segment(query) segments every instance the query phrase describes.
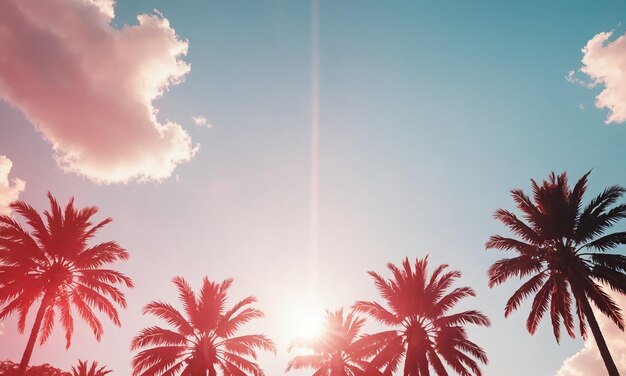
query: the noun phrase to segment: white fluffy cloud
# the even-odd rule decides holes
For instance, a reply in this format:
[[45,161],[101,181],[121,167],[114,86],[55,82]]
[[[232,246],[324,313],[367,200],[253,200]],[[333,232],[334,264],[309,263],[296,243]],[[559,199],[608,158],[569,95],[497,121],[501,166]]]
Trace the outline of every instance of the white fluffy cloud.
[[188,42],[180,39],[167,20],[159,14],[137,16],[138,24],[117,29],[110,25],[114,14],[114,0],[1,0],[0,5],[0,97],[20,109],[52,145],[59,165],[66,171],[81,174],[96,182],[105,183],[127,182],[133,180],[160,180],[171,175],[177,165],[190,159],[198,149],[184,129],[175,122],[159,123],[153,101],[172,85],[180,82],[191,68],[182,58],[187,52]]
[[18,199],[20,194],[25,188],[25,182],[17,178],[10,181],[9,174],[13,166],[12,161],[5,156],[0,155],[0,214],[10,214],[11,210],[9,207],[10,203]]
[[[585,342],[584,348],[574,355],[566,360],[555,376],[586,376],[593,375],[600,376],[607,375],[606,369],[594,339],[589,330],[589,336]],[[595,310],[597,320],[602,331],[610,351],[619,371],[621,375],[626,375],[626,334],[622,331],[604,315]],[[626,307],[626,297],[617,293],[612,292],[611,295],[620,307]]]
[[[609,40],[613,32],[603,32],[594,36],[583,49],[582,67],[580,71],[588,76],[591,80],[590,86],[602,85],[604,88],[596,98],[596,107],[609,109],[605,123],[621,123],[626,122],[626,34],[620,36],[613,41]],[[570,71],[567,77],[571,82],[584,83],[579,79],[574,77],[574,72]]]

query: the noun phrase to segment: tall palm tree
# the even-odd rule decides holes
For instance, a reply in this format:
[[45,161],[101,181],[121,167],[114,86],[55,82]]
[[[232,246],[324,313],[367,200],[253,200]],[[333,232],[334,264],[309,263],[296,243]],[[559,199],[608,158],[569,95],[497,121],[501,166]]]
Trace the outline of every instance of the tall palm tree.
[[24,228],[19,222],[6,215],[0,217],[0,321],[15,312],[18,316],[18,329],[21,334],[25,329],[26,319],[31,307],[39,300],[39,306],[17,375],[23,375],[29,362],[37,337],[44,343],[52,332],[57,315],[65,331],[66,349],[70,346],[73,329],[72,308],[78,311],[80,317],[87,322],[98,341],[103,333],[102,324],[94,312],[94,308],[103,313],[119,326],[120,322],[116,305],[126,308],[124,293],[116,285],[134,286],[131,279],[119,272],[102,267],[115,261],[128,259],[128,252],[112,241],[89,246],[89,242],[100,229],[112,221],[108,218],[94,225],[90,221],[99,209],[92,206],[77,210],[72,198],[63,210],[49,192],[50,211],[44,211],[45,221],[37,211],[23,201],[17,201],[11,204],[11,208],[24,219],[29,229]]
[[79,360],[77,365],[72,367],[72,376],[105,376],[113,371],[106,369],[106,366],[101,366],[103,367],[98,368],[98,364],[95,360],[92,363],[90,368],[87,361]]
[[367,366],[366,359],[370,354],[357,344],[357,337],[366,320],[355,315],[352,311],[344,318],[343,309],[333,312],[327,311],[321,334],[313,339],[296,339],[290,346],[289,350],[295,347],[310,349],[314,353],[307,355],[297,355],[289,362],[286,371],[294,369],[313,368],[316,376],[362,376]]
[[240,326],[254,319],[262,317],[263,313],[250,305],[256,302],[256,297],[249,296],[238,302],[231,309],[226,309],[227,293],[234,280],[228,279],[220,283],[210,281],[205,277],[201,288],[197,296],[186,281],[181,277],[174,277],[173,282],[177,288],[186,316],[171,305],[160,301],[153,301],[144,307],[144,314],[152,314],[162,319],[175,329],[173,330],[155,326],[143,329],[132,341],[131,350],[147,348],[139,352],[132,361],[134,376],[175,375],[203,375],[216,376],[218,368],[226,375],[248,375],[263,376],[264,372],[259,365],[246,357],[256,358],[257,349],[275,352],[275,347],[272,341],[262,334],[235,336]]
[[413,269],[407,257],[400,268],[390,262],[386,265],[394,277],[388,280],[375,272],[369,271],[382,298],[386,301],[388,308],[376,302],[370,301],[357,301],[354,306],[356,310],[367,314],[381,323],[396,328],[375,334],[363,336],[362,345],[376,348],[376,354],[371,361],[372,368],[383,368],[383,375],[392,375],[404,359],[403,375],[408,376],[430,376],[430,366],[438,376],[448,375],[444,362],[456,372],[462,375],[481,375],[481,371],[475,358],[483,364],[487,364],[487,356],[481,348],[469,339],[463,325],[470,324],[489,326],[490,322],[486,316],[474,309],[455,313],[448,313],[460,300],[476,294],[470,287],[460,287],[447,291],[461,275],[459,271],[447,271],[448,265],[444,264],[437,267],[429,277],[428,269],[428,256],[422,259],[417,258]]
[[626,232],[604,233],[616,222],[626,217],[626,204],[614,205],[626,190],[619,186],[609,186],[582,209],[582,199],[587,187],[588,172],[570,190],[566,173],[557,176],[553,173],[540,185],[531,179],[533,194],[532,200],[519,189],[512,190],[511,194],[524,219],[504,209],[498,209],[493,216],[506,225],[517,238],[511,238],[498,235],[491,236],[486,245],[486,249],[497,249],[515,252],[518,256],[497,261],[489,268],[489,287],[497,286],[515,275],[520,278],[530,277],[509,299],[505,308],[505,316],[516,310],[524,299],[535,295],[526,325],[529,332],[534,333],[545,312],[549,310],[555,339],[559,342],[561,322],[571,337],[575,338],[575,324],[571,305],[579,319],[579,329],[582,336],[586,338],[586,321],[590,327],[610,376],[615,376],[619,374],[599,327],[589,301],[614,322],[620,329],[624,330],[624,321],[620,309],[599,283],[604,283],[617,293],[626,294],[626,256],[606,252],[626,242]]

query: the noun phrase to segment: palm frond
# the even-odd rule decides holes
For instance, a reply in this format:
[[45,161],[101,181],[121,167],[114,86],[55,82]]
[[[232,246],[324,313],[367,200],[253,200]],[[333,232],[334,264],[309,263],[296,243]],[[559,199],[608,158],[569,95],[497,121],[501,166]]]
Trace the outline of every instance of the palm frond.
[[550,293],[553,286],[553,278],[549,277],[548,279],[538,291],[534,299],[532,304],[530,313],[527,320],[526,326],[529,333],[534,334],[538,325],[542,318],[544,314],[547,310],[550,299]]

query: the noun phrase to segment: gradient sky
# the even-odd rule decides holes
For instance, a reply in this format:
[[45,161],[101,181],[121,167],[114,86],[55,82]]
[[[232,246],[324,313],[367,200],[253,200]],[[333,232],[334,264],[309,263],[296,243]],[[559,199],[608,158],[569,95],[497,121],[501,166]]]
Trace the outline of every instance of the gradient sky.
[[[106,322],[104,339],[98,344],[83,323],[78,324],[71,349],[65,352],[60,328],[44,346],[36,347],[31,364],[47,362],[66,369],[79,358],[100,361],[120,375],[130,374],[129,340],[143,327],[159,322],[141,315],[141,308],[153,299],[178,303],[171,277],[181,274],[197,289],[204,275],[216,281],[233,276],[232,300],[255,294],[267,317],[245,327],[242,331],[267,333],[280,347],[277,356],[262,353],[260,361],[269,375],[282,374],[289,357],[285,350],[294,330],[293,315],[307,306],[311,315],[378,296],[366,270],[385,271],[385,262],[430,255],[431,263],[447,263],[464,274],[459,283],[475,287],[478,296],[459,305],[483,310],[492,320],[492,328],[470,328],[471,337],[486,350],[490,360],[485,375],[553,376],[567,358],[583,348],[583,340],[564,338],[558,347],[546,320],[533,337],[524,330],[528,303],[505,321],[502,308],[518,282],[488,290],[486,269],[504,253],[484,251],[486,237],[506,230],[490,216],[497,207],[514,208],[507,191],[513,188],[529,189],[529,178],[544,179],[550,171],[566,171],[575,179],[593,167],[588,198],[610,184],[626,185],[626,127],[616,123],[606,125],[607,111],[593,107],[601,86],[590,89],[565,79],[569,71],[581,68],[582,49],[597,33],[613,31],[616,36],[624,34],[625,2],[520,1],[512,2],[321,1],[319,12],[319,254],[316,284],[310,280],[311,115],[311,3],[306,1],[117,1],[113,26],[137,25],[136,16],[158,10],[190,48],[184,59],[192,68],[185,78],[154,102],[159,121],[176,120],[200,148],[190,160],[177,166],[170,178],[159,181],[101,185],[74,173],[64,173],[55,162],[53,149],[16,106],[0,100],[0,153],[13,161],[12,176],[27,182],[20,197],[42,210],[46,207],[45,192],[50,191],[64,202],[74,195],[79,205],[99,205],[101,216],[115,219],[100,235],[99,240],[115,239],[131,253],[130,261],[116,266],[135,280],[136,288],[128,292],[129,307],[122,314],[121,330]],[[16,334],[14,317],[5,321],[0,342],[0,357],[19,361],[27,336]],[[212,128],[195,126],[190,117],[203,114]],[[76,111],[72,101],[62,111]]]

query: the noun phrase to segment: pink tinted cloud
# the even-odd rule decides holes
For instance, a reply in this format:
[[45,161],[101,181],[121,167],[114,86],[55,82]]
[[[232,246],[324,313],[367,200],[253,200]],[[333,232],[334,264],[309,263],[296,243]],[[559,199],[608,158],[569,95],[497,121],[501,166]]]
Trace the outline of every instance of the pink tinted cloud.
[[11,209],[9,207],[10,203],[18,199],[20,194],[25,188],[25,182],[18,178],[14,178],[11,182],[9,175],[13,166],[12,161],[5,156],[0,155],[0,214],[4,214],[7,215],[11,213]]
[[0,97],[19,108],[53,147],[57,161],[65,171],[81,174],[96,182],[105,183],[127,182],[133,180],[161,180],[171,175],[178,164],[189,160],[197,150],[189,135],[179,124],[172,122],[160,123],[156,117],[157,110],[153,106],[154,99],[162,95],[169,86],[180,82],[191,68],[182,58],[187,52],[188,43],[178,37],[168,21],[159,14],[138,16],[138,25],[116,29],[109,24],[114,16],[114,2],[110,0],[1,0],[0,5]]
[[619,37],[612,41],[608,41],[613,32],[603,32],[596,35],[590,40],[582,50],[583,54],[582,62],[584,66],[579,70],[588,76],[592,81],[591,86],[600,85],[604,86],[603,90],[596,97],[596,107],[601,108],[607,108],[609,112],[605,122],[607,123],[622,123],[626,121],[626,34]]
[[[595,375],[599,376],[608,375],[604,364],[593,337],[591,333],[585,342],[582,350],[566,360],[555,376],[584,376]],[[609,319],[598,311],[594,309],[598,323],[604,335],[608,347],[620,373],[626,376],[626,334],[622,331]],[[611,291],[610,293],[618,305],[623,308],[626,307],[626,296]],[[610,291],[607,287],[606,291]]]

